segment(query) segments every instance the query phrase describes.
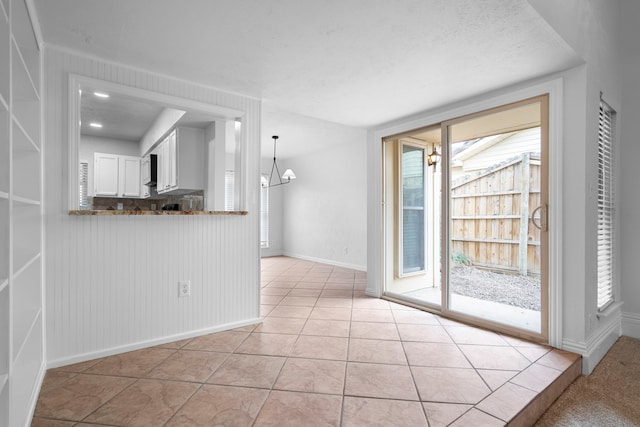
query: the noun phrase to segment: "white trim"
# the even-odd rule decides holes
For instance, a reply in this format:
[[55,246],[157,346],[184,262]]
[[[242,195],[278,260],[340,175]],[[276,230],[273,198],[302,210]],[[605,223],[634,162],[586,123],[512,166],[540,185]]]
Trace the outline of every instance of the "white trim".
[[[397,238],[398,241],[396,250],[398,254],[397,258],[394,263],[396,274],[398,279],[407,278],[418,275],[425,276],[427,273],[427,263],[425,262],[421,269],[404,273],[404,226],[405,228],[404,215],[405,208],[404,203],[404,183],[402,174],[405,172],[404,157],[404,147],[407,146],[421,151],[423,193],[426,191],[427,183],[428,164],[426,158],[428,151],[428,143],[424,141],[416,142],[409,140],[403,140],[402,137],[397,145],[397,161],[398,165],[397,172],[397,190],[398,205],[394,210],[397,217],[397,226],[399,231]],[[422,209],[423,224],[422,228],[423,234],[423,253],[427,254],[427,211],[428,209],[426,197],[424,197]]]
[[[367,267],[365,266],[347,263],[343,263],[338,261],[331,260],[297,254],[285,251],[281,254],[283,256],[305,260],[320,263],[332,265],[338,267],[343,267],[365,272],[367,271]],[[268,255],[271,256],[276,256],[274,255]]]
[[562,77],[554,76],[543,80],[507,88],[450,106],[428,111],[389,123],[369,131],[368,136],[368,240],[368,263],[371,267],[368,272],[367,295],[380,296],[385,275],[383,217],[384,202],[382,198],[382,142],[385,137],[425,127],[456,118],[549,93],[549,260],[549,344],[556,347],[562,342],[562,214],[563,210],[562,183],[562,137],[563,119],[562,115],[563,81]]
[[580,342],[567,339],[563,341],[561,348],[564,350],[576,353],[581,354],[583,358],[582,367],[583,374],[587,375],[591,373],[615,342],[621,335],[622,330],[621,317],[618,311],[618,315],[612,316],[608,322],[598,333],[594,334],[585,342]]
[[159,345],[212,333],[224,331],[241,327],[261,323],[261,318],[253,318],[251,319],[219,325],[212,327],[153,339],[110,348],[93,352],[85,353],[69,357],[65,357],[54,360],[47,363],[47,369],[50,369],[100,358],[114,355],[130,351]]
[[47,49],[54,50],[64,54],[68,54],[73,56],[77,56],[91,60],[95,60],[105,64],[138,72],[168,80],[184,83],[190,86],[200,87],[208,90],[212,90],[222,94],[226,94],[240,97],[257,101],[263,101],[260,97],[245,94],[222,89],[212,86],[186,79],[135,66],[126,63],[110,60],[103,57],[85,52],[81,50],[71,48],[62,46],[50,42],[46,42],[42,45]]
[[640,339],[640,314],[632,313],[622,312],[621,316],[622,324],[622,334],[633,338]]

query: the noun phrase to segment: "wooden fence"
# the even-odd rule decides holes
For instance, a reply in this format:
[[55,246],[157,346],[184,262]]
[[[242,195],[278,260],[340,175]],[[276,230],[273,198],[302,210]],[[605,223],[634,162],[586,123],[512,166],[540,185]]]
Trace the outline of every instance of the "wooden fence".
[[462,254],[470,259],[473,265],[499,271],[519,273],[523,275],[540,274],[540,231],[530,223],[531,214],[540,203],[540,158],[538,154],[526,153],[498,165],[475,176],[459,180],[451,188],[451,223],[452,254]]

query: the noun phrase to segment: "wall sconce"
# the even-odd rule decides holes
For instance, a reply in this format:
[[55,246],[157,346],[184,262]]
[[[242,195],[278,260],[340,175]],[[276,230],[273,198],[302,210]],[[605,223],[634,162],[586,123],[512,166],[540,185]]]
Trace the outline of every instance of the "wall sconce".
[[[263,188],[276,186],[290,183],[292,179],[296,179],[296,176],[292,169],[286,169],[284,173],[281,177],[276,161],[276,145],[278,136],[272,136],[274,143],[274,151],[273,162],[271,172],[269,176],[268,182],[264,182],[267,180],[262,180],[261,185]],[[272,184],[272,179],[274,174],[274,170],[278,179],[279,180]]]
[[438,153],[434,145],[432,153],[431,153],[426,156],[427,158],[428,165],[434,167],[434,171],[435,173],[437,163],[439,162],[441,157],[440,153]]

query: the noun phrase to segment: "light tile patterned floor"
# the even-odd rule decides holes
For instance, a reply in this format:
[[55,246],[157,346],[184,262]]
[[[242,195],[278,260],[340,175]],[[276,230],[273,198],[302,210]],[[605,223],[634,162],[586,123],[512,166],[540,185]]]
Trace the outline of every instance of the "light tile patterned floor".
[[47,371],[32,426],[82,426],[101,425],[124,426],[400,426],[503,426],[578,359],[576,355],[471,327],[401,305],[364,296],[366,273],[281,256],[262,260],[262,324],[171,343]]

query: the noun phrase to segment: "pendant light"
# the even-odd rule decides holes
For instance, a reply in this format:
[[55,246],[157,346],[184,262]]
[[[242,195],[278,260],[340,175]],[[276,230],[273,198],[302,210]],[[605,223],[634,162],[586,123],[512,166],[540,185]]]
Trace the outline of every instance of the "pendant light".
[[[262,181],[261,185],[263,188],[276,186],[290,183],[296,176],[292,169],[286,169],[284,173],[280,176],[279,169],[276,162],[276,144],[279,137],[274,135],[272,137],[274,141],[274,151],[273,162],[268,182]],[[274,172],[275,171],[278,180],[276,182],[272,183]]]

